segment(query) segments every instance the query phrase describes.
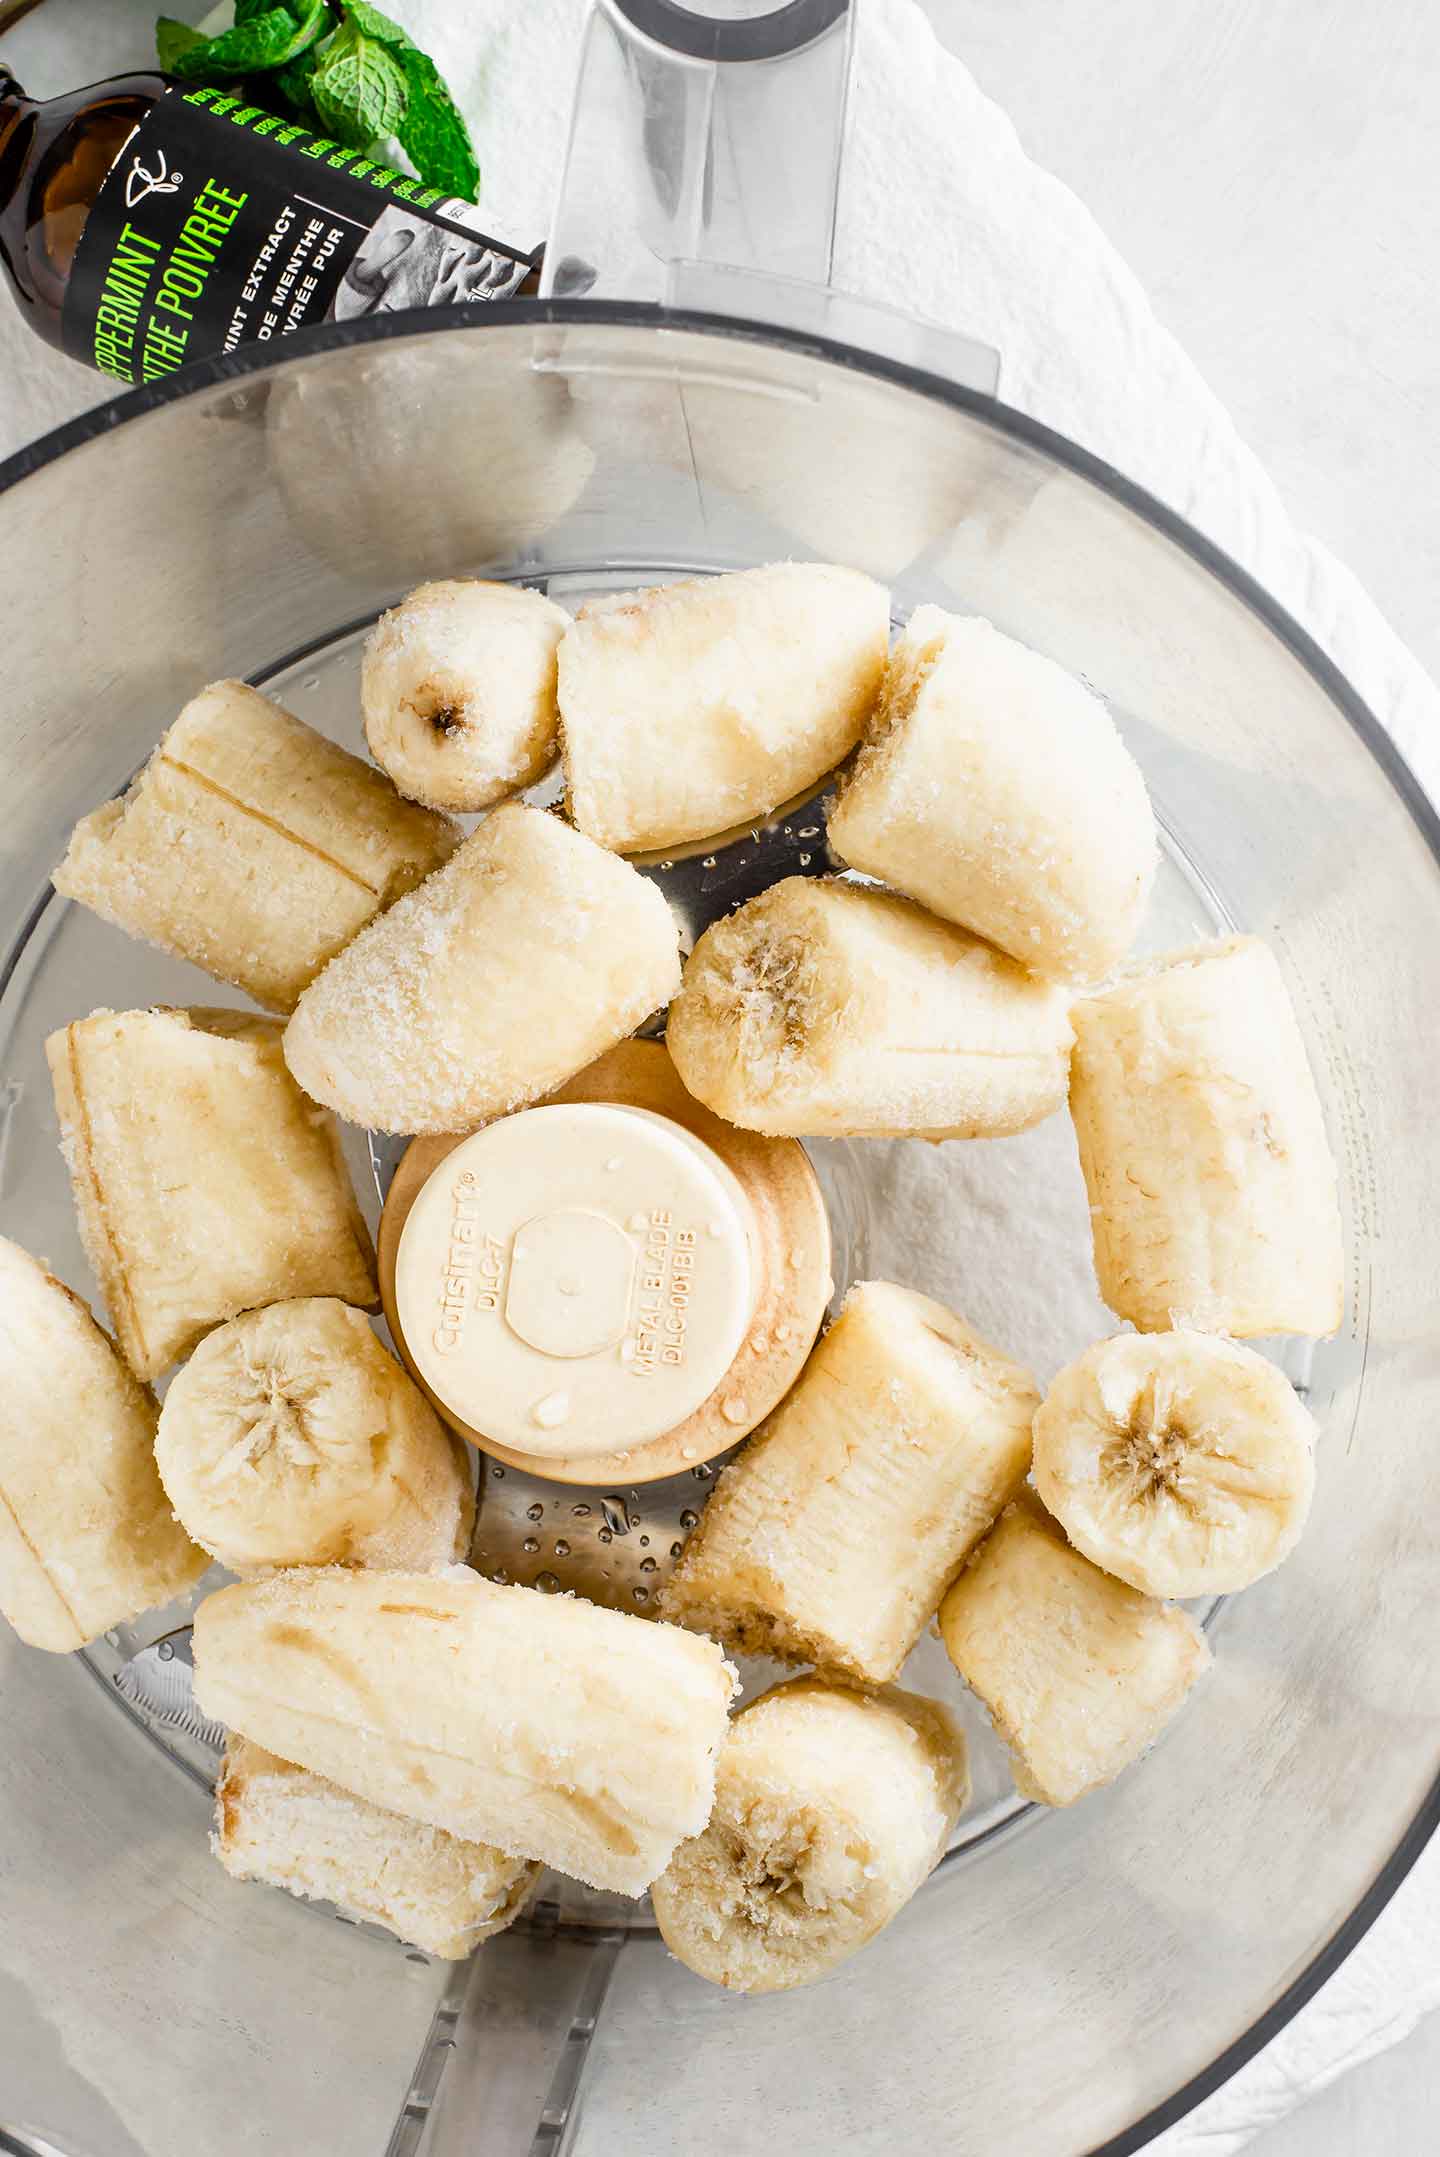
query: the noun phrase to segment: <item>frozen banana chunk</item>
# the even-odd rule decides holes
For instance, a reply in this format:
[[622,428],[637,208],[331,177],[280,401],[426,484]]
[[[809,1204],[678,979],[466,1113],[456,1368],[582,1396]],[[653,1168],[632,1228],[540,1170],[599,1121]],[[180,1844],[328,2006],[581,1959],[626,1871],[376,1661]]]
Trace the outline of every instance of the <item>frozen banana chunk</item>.
[[368,747],[403,796],[438,810],[479,811],[537,780],[555,759],[559,721],[556,695],[558,643],[570,624],[568,613],[534,590],[475,579],[449,579],[422,585],[381,618],[365,647],[362,671],[362,706]]
[[354,1123],[402,1134],[462,1131],[539,1099],[628,1035],[671,997],[679,981],[678,928],[657,886],[551,814],[509,803],[495,811],[443,869],[359,936],[306,992],[287,1028],[284,1052],[305,1092]]
[[814,787],[859,741],[879,693],[888,644],[890,603],[883,587],[856,571],[822,564],[788,563],[618,595],[585,607],[559,647],[559,693],[569,810],[578,828],[620,852],[660,849],[748,823]]
[[1108,1572],[1151,1596],[1185,1598],[1239,1591],[1273,1569],[1292,1551],[1304,1528],[1313,1495],[1315,1425],[1282,1371],[1254,1351],[1212,1335],[1182,1331],[1148,1336],[1122,1335],[1094,1346],[1056,1377],[1035,1419],[1035,1482],[1041,1498],[1078,1549]]
[[1039,975],[1072,981],[1096,980],[1122,959],[1133,940],[1159,858],[1146,785],[1102,702],[1056,663],[1001,634],[989,622],[918,608],[892,655],[879,716],[829,820],[829,842],[841,860],[902,890],[930,909],[990,940]]
[[942,1857],[969,1791],[963,1734],[939,1704],[893,1688],[872,1695],[810,1678],[782,1684],[751,1703],[734,1720],[719,1759],[714,1812],[707,1828],[679,1848],[651,1892],[657,1923],[668,1948],[697,1975],[738,1992],[770,1992],[802,1986],[828,1974],[898,1915]]
[[331,1298],[282,1301],[237,1317],[208,1335],[171,1383],[161,1415],[155,1455],[174,1512],[194,1539],[231,1571],[338,1564],[401,1570],[451,1565],[467,1554],[474,1515],[470,1461],[401,1366],[382,1346],[363,1313]]
[[130,1371],[82,1302],[16,1244],[0,1237],[0,1611],[23,1640],[35,1648],[65,1653],[181,1594],[204,1572],[208,1560],[175,1522],[153,1461],[157,1403]]
[[738,1126],[773,1135],[971,1138],[1017,1134],[1044,1119],[1064,1103],[1072,1035],[1063,991],[1034,978],[993,948],[895,896],[841,880],[795,876],[780,882],[704,932],[685,968],[682,989],[669,1014],[667,1044],[684,1084],[695,1097]]
[[1186,1612],[1153,1599],[1109,1576],[1068,1543],[1057,1525],[1028,1493],[1010,1505],[940,1605],[939,1628],[952,1663],[989,1710],[997,1733],[1008,1747],[1020,1794],[1050,1806],[1065,1806],[1112,1780],[1154,1743],[1212,1661],[1202,1630]]
[[1344,1310],[1344,1255],[1335,1168],[1301,1033],[1275,957],[1258,937],[1236,937],[1180,950],[1072,1008],[1076,1039],[1070,1105],[1091,1205],[1096,1273],[1104,1302],[1144,1333],[1182,1325],[1244,1338],[1273,1333],[1330,1334]]
[[46,1042],[63,1147],[70,1170],[81,1234],[127,1361],[142,1378],[155,1377],[215,1325],[253,1306],[296,1296],[331,1295],[362,1305],[376,1300],[373,1249],[349,1182],[334,1123],[303,1097],[284,1066],[280,1022],[237,1011],[161,1009],[118,1013],[99,1011],[51,1035]]
[[445,1577],[333,1570],[284,1572],[222,1590],[201,1604],[194,1631],[196,1697],[206,1715],[371,1802],[521,1858],[543,1861],[597,1887],[639,1895],[663,1869],[679,1841],[704,1826],[714,1796],[714,1769],[736,1681],[718,1646],[676,1628],[523,1587],[497,1587],[460,1568]]
[[461,837],[451,821],[401,799],[387,778],[240,681],[213,683],[188,703],[126,795],[82,818],[53,877],[55,888],[129,933],[237,987],[267,1008],[287,1013],[310,981],[365,923],[447,858]]
[[1031,1461],[1031,1422],[1041,1396],[1030,1374],[974,1334],[945,1307],[916,1292],[883,1281],[857,1284],[782,1405],[723,1474],[662,1596],[662,1612],[743,1654],[819,1664],[874,1683],[894,1678],[965,1557],[1024,1483]]
[[392,1931],[401,1941],[444,1959],[461,1960],[512,1923],[530,1898],[544,1868],[481,1843],[462,1839],[359,1799],[325,1778],[283,1760],[242,1738],[229,1744],[218,1782],[214,1850],[225,1870],[237,1880],[265,1882],[302,1898],[323,1900]]

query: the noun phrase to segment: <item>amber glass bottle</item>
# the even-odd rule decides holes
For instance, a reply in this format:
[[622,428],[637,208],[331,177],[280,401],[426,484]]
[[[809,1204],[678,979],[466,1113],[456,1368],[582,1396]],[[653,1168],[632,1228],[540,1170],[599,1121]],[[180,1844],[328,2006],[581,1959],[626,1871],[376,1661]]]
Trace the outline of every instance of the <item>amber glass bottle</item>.
[[135,73],[41,103],[31,101],[0,61],[0,259],[15,294],[36,332],[58,346],[63,300],[81,234],[93,203],[132,133],[166,89],[164,78],[155,73]]
[[123,381],[153,381],[191,359],[285,336],[318,323],[425,306],[502,299],[534,290],[537,253],[488,236],[473,208],[361,152],[341,146],[219,89],[177,83],[157,73],[132,73],[47,102],[33,101],[0,62],[0,263],[32,327],[54,345]]

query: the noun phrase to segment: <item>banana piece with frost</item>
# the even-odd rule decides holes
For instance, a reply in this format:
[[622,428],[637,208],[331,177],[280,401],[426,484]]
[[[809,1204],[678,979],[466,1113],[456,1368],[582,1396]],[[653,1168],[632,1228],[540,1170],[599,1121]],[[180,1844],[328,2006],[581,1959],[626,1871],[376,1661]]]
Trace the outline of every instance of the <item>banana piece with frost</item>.
[[833,853],[994,943],[1039,975],[1071,981],[1093,980],[1117,964],[1132,943],[1158,861],[1153,817],[1144,781],[1101,701],[1056,663],[1001,634],[988,621],[919,608],[893,651],[877,721],[828,821]]
[[153,1449],[157,1410],[153,1395],[139,1383],[81,1300],[17,1245],[0,1237],[0,1583],[0,1612],[28,1645],[56,1652],[75,1651],[107,1630],[177,1597],[199,1577],[209,1562],[175,1522],[156,1470]]
[[1170,953],[1116,986],[1075,1004],[1071,1107],[1091,1207],[1096,1274],[1105,1303],[1144,1333],[1184,1325],[1243,1338],[1271,1333],[1330,1334],[1344,1315],[1344,1254],[1335,1169],[1302,1037],[1276,959],[1261,939],[1237,936]]
[[334,1123],[304,1098],[285,1068],[279,1022],[243,1012],[158,1010],[94,1013],[48,1037],[46,1050],[81,1233],[126,1359],[142,1378],[152,1378],[192,1347],[212,1326],[255,1306],[294,1296],[334,1295],[354,1304],[375,1302],[373,1248],[352,1192]]
[[872,1695],[810,1678],[782,1684],[751,1703],[735,1718],[719,1758],[714,1812],[706,1829],[680,1847],[651,1891],[657,1923],[667,1947],[697,1975],[740,1992],[771,1992],[803,1985],[825,1976],[875,1936],[910,1900],[942,1856],[969,1793],[965,1746],[959,1729],[939,1704],[893,1688]]
[[534,590],[475,579],[447,579],[422,585],[381,618],[364,647],[361,690],[365,735],[372,754],[403,796],[441,811],[479,811],[542,777],[557,751],[557,647],[571,620],[567,612]]
[[274,1885],[298,1897],[328,1901],[393,1932],[401,1941],[444,1959],[460,1960],[515,1921],[533,1892],[543,1868],[479,1842],[467,1841],[359,1799],[325,1778],[283,1760],[244,1739],[234,1739],[227,1749],[216,1790],[215,1855],[232,1878]]
[[714,1767],[736,1681],[718,1646],[676,1628],[523,1587],[499,1587],[459,1568],[444,1577],[334,1570],[287,1571],[225,1589],[202,1603],[194,1627],[195,1696],[207,1716],[382,1807],[520,1857],[544,1862],[600,1888],[639,1895],[662,1870],[680,1840],[704,1826],[714,1794]]
[[338,1564],[402,1570],[452,1565],[467,1554],[474,1515],[470,1459],[360,1312],[332,1298],[281,1301],[238,1317],[210,1332],[174,1379],[165,1398],[156,1444],[157,1464],[173,1509],[193,1539],[231,1571]]
[[559,692],[569,811],[579,829],[622,853],[665,848],[751,822],[817,785],[859,741],[879,691],[889,639],[889,599],[883,587],[856,571],[824,564],[788,563],[618,595],[585,606],[560,645]]
[[497,809],[439,872],[356,938],[304,995],[286,1031],[284,1052],[304,1091],[353,1122],[391,1132],[434,1133],[464,1130],[541,1098],[628,1035],[672,996],[679,979],[678,928],[658,888],[634,869],[552,815],[514,802]]
[[1009,1750],[1020,1794],[1050,1806],[1065,1806],[1114,1779],[1154,1743],[1212,1660],[1203,1633],[1191,1617],[1110,1577],[1068,1544],[1061,1530],[1028,1492],[1008,1507],[939,1608],[939,1630],[953,1665],[989,1709],[996,1731]]
[[246,992],[261,1006],[288,1013],[307,984],[364,924],[448,857],[461,836],[451,821],[401,799],[387,778],[241,681],[211,684],[187,704],[127,793],[80,820],[53,878],[55,888],[123,930]]
[[945,1307],[913,1291],[880,1281],[856,1285],[784,1403],[723,1474],[661,1598],[662,1612],[744,1654],[819,1664],[874,1683],[895,1677],[965,1557],[1024,1483],[1031,1461],[1031,1422],[1041,1396],[1030,1374],[979,1338]]
[[783,880],[708,929],[696,944],[668,1019],[667,1046],[689,1092],[735,1125],[773,1135],[971,1138],[1017,1134],[1051,1115],[1065,1100],[1071,1033],[1064,992],[1032,977],[998,951],[902,899],[845,881],[797,876]]
[[1056,1376],[1034,1421],[1035,1483],[1041,1497],[1079,1551],[1119,1579],[1156,1597],[1186,1598],[1240,1591],[1276,1566],[1292,1551],[1304,1527],[1313,1494],[1315,1425],[1282,1371],[1252,1350],[1212,1335],[1182,1331],[1148,1336],[1122,1335],[1094,1346]]

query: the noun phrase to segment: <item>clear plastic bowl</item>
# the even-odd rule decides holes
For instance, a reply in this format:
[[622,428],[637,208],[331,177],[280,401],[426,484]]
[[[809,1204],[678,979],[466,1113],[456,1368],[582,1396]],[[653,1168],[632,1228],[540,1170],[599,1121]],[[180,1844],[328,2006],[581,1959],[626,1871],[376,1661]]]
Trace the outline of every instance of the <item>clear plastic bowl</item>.
[[[1233,925],[1272,940],[1297,1001],[1341,1168],[1349,1265],[1346,1323],[1334,1341],[1282,1351],[1324,1426],[1319,1497],[1307,1538],[1283,1571],[1211,1614],[1217,1669],[1148,1761],[1069,1814],[1020,1806],[974,1705],[978,1798],[938,1876],[874,1946],[813,1990],[749,2003],[706,1988],[666,1956],[644,1910],[552,1883],[533,1918],[456,1975],[370,1932],[226,1879],[205,1849],[213,1733],[192,1716],[159,1619],[63,1661],[0,1640],[0,2128],[76,2157],[238,2157],[280,2150],[725,2152],[727,2157],[939,2147],[960,2157],[1063,2157],[1135,2149],[1265,2041],[1346,1952],[1408,1867],[1436,1819],[1440,1670],[1428,1651],[1440,1463],[1430,1426],[1440,1394],[1440,1237],[1431,1042],[1440,996],[1440,879],[1435,818],[1373,720],[1297,627],[1180,522],[1072,446],[982,396],[815,339],[638,306],[539,303],[347,325],[274,360],[250,351],[105,406],[0,469],[0,552],[7,576],[0,843],[0,1221],[87,1293],[40,1052],[45,1031],[99,1003],[217,1000],[214,985],[55,901],[46,881],[74,817],[123,785],[198,683],[247,674],[353,743],[356,641],[373,614],[426,575],[471,571],[548,583],[557,596],[798,555],[857,563],[891,584],[900,616],[922,600],[986,614],[1102,691],[1147,773],[1164,831],[1165,864],[1144,941],[1153,948]],[[842,1270],[916,1279],[1022,1355],[1107,1319],[1075,1290],[1085,1231],[1069,1127],[1061,1120],[1008,1148],[879,1146],[817,1151],[836,1217]],[[655,871],[696,927],[760,879],[823,862],[823,803],[762,833]],[[621,1555],[639,1569],[641,1525],[662,1557],[691,1491],[656,1487]],[[480,1532],[513,1530],[532,1494],[492,1485]],[[953,1683],[927,1642],[917,1682]],[[1007,1276],[996,1246],[1035,1252],[1042,1258]]]

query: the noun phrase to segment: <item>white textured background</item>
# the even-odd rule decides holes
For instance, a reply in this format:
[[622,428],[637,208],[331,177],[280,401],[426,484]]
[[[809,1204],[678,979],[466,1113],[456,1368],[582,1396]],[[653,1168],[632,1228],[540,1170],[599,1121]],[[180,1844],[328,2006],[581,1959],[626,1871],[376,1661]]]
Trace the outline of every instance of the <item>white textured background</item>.
[[[1298,522],[1346,561],[1428,668],[1440,671],[1440,0],[922,0],[940,35],[1012,117],[1030,154],[1074,187],[1113,240],[1276,480]],[[1423,2157],[1440,2148],[1440,2016],[1384,2057],[1358,2069],[1250,2146],[1255,2157]],[[8,60],[42,95],[143,56],[157,0],[47,0],[40,13],[2,41]],[[483,23],[485,0],[452,0],[467,8]]]

